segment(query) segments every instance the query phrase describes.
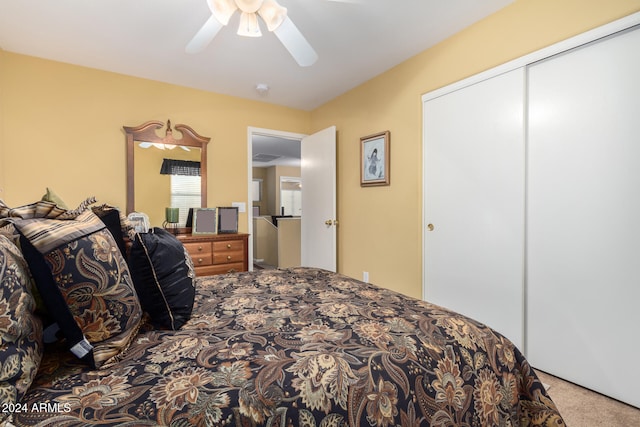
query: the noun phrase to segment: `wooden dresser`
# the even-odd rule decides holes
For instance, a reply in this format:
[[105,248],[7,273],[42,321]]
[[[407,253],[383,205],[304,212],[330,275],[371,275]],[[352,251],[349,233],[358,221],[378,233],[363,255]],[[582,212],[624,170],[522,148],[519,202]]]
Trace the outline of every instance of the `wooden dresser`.
[[195,235],[177,235],[177,238],[183,243],[193,262],[197,276],[203,276],[221,274],[232,272],[244,271],[248,271],[248,234],[239,233],[237,234]]

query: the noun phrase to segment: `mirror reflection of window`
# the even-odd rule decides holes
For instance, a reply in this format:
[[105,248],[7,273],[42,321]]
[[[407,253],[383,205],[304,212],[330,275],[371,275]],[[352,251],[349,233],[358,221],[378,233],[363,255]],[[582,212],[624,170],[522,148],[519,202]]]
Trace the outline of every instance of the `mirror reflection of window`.
[[178,227],[184,227],[186,224],[189,208],[199,207],[201,202],[200,189],[201,189],[200,176],[171,175],[171,207],[175,207],[179,208],[179,218]]
[[281,214],[285,215],[302,216],[302,211],[301,199],[302,197],[302,182],[301,178],[295,177],[281,177],[280,182],[280,194]]

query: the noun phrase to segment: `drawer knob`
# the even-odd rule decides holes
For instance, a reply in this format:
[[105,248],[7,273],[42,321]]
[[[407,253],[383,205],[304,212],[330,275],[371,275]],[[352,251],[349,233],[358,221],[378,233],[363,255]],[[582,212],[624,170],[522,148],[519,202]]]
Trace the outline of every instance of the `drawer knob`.
[[198,248],[198,251],[202,251],[203,249],[202,245],[201,247],[200,245]]
[[199,264],[202,264],[203,263],[203,259],[201,258],[199,258],[198,261]]
[[229,242],[227,245],[227,249],[228,247],[230,249],[232,246]]
[[232,258],[231,254],[230,256],[229,254],[227,257],[227,260],[231,260]]

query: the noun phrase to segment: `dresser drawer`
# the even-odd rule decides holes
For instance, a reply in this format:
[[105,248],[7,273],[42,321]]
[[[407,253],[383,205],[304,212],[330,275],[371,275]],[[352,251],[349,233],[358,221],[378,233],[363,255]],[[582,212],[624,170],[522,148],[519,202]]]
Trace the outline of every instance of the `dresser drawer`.
[[241,263],[244,261],[244,244],[242,240],[229,240],[225,241],[221,241],[213,242],[213,264],[218,265],[218,264]]
[[244,258],[244,253],[241,251],[226,251],[224,252],[214,252],[213,257],[213,264],[217,264],[236,263],[238,262],[242,263]]
[[213,261],[213,258],[211,242],[196,242],[192,243],[184,243],[185,248],[191,257],[195,267],[206,265],[211,265]]
[[227,241],[217,241],[213,242],[213,249],[214,253],[222,253],[228,251],[236,252],[237,251],[242,252],[244,249],[244,244],[243,240],[229,240]]
[[246,271],[243,261],[239,263],[225,264],[204,266],[195,268],[197,276],[204,276],[222,274]]

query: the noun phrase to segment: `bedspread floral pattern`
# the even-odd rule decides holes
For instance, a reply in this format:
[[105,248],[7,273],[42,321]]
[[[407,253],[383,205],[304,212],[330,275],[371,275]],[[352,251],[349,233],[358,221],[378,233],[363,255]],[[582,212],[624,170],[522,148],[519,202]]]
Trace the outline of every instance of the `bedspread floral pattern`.
[[27,407],[38,402],[56,402],[60,413],[32,412],[16,414],[15,424],[24,425],[45,421],[40,425],[99,425],[250,426],[494,426],[564,425],[563,420],[525,359],[508,340],[483,325],[445,309],[324,270],[302,269],[265,271],[199,278],[193,316],[179,331],[149,330],[141,333],[119,363],[105,370],[85,371],[71,360],[46,357],[34,386],[24,400]]

